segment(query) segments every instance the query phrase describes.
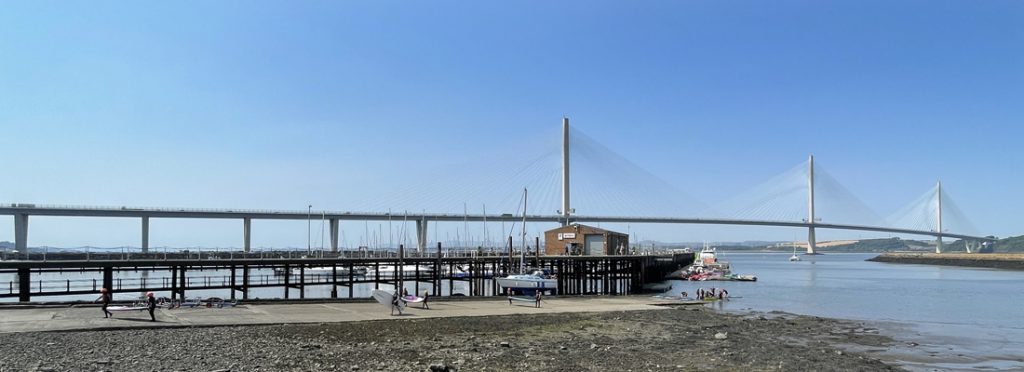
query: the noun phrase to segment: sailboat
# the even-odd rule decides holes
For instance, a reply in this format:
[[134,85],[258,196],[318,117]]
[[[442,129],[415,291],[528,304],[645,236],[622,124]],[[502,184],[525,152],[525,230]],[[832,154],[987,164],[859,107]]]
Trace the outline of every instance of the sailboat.
[[796,250],[797,244],[795,243],[793,243],[793,254],[789,259],[789,261],[793,262],[797,261],[801,261],[801,258],[796,254]]
[[526,235],[526,220],[527,190],[524,188],[523,203],[523,223],[521,235],[523,245],[520,254],[520,262],[519,273],[509,275],[495,279],[498,285],[508,291],[524,293],[534,293],[537,291],[557,291],[557,280],[547,273],[542,269],[528,269],[525,267]]

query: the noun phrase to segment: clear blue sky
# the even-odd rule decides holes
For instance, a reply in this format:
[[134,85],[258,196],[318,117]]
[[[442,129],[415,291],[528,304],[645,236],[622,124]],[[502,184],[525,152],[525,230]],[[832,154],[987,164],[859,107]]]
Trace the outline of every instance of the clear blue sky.
[[[0,201],[48,204],[304,209],[308,203],[327,210],[348,210],[387,183],[453,183],[452,177],[401,177],[427,169],[450,167],[557,133],[561,116],[569,116],[576,128],[702,202],[714,205],[800,163],[811,153],[854,194],[883,216],[918,197],[940,179],[982,234],[1022,235],[1019,215],[1024,206],[1017,190],[1024,181],[1024,128],[1024,3],[1013,1],[774,1],[512,2],[260,2],[144,4],[106,2],[3,2],[0,6],[0,153],[3,168]],[[30,245],[138,245],[137,220],[103,221],[41,218],[32,222]],[[240,246],[241,224],[236,221],[154,222],[153,245]],[[793,239],[804,233],[741,229],[651,231],[633,230],[661,240]],[[305,246],[305,223],[268,223],[254,231],[255,246]],[[10,217],[0,217],[0,241],[14,238]],[[347,227],[351,246],[370,226]]]

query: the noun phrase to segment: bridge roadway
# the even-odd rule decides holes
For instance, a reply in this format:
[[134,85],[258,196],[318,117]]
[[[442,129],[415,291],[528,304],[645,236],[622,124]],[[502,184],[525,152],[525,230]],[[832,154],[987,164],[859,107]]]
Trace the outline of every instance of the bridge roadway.
[[[39,206],[28,204],[5,204],[0,207],[0,215],[27,216],[95,217],[174,218],[221,219],[307,220],[312,215],[307,211],[211,209],[106,207]],[[639,217],[587,216],[578,215],[571,218],[572,222],[611,223],[693,224],[767,226],[866,231],[951,238],[978,241],[996,241],[994,238],[963,234],[888,227],[845,224],[758,220],[722,219],[716,218]],[[497,222],[510,222],[521,221],[523,217],[509,214],[461,214],[412,213],[408,214],[322,211],[311,214],[332,221],[332,241],[337,227],[337,222],[342,220],[369,221],[406,220],[424,224],[429,221],[436,222],[486,221]],[[563,222],[565,217],[558,215],[527,215],[526,220],[530,222]],[[425,241],[425,234],[418,234],[422,246]],[[420,231],[426,231],[425,226],[418,226]]]

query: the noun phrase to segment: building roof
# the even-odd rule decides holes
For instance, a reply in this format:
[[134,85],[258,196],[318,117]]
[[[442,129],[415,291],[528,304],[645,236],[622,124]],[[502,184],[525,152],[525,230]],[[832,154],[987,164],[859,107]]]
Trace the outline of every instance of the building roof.
[[600,228],[588,225],[576,223],[569,224],[571,225],[556,228],[547,231],[547,232],[558,231],[566,230],[571,228],[575,230],[575,227],[584,227],[592,230],[596,232],[605,233],[615,234],[620,235],[627,235],[627,234]]

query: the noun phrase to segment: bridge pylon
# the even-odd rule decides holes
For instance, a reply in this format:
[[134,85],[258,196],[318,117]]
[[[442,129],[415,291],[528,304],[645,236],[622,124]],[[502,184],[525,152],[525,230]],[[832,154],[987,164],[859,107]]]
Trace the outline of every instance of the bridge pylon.
[[942,234],[943,230],[942,223],[942,200],[941,181],[938,181],[936,188],[936,200],[937,206],[936,210],[937,226],[936,233],[937,231],[936,249],[936,253],[942,253],[943,245],[943,239]]
[[808,167],[808,219],[807,221],[809,225],[808,236],[808,244],[806,253],[811,255],[816,254],[816,242],[815,229],[814,225],[816,220],[815,219],[814,176],[814,161],[813,154],[809,156]]
[[563,117],[563,137],[562,160],[562,207],[559,213],[563,216],[562,226],[566,226],[570,224],[570,214],[572,210],[570,207],[570,166],[569,143],[569,120],[567,117]]

